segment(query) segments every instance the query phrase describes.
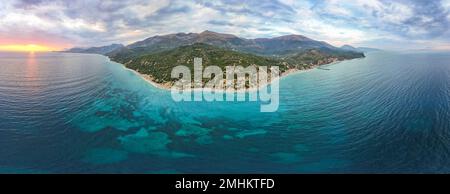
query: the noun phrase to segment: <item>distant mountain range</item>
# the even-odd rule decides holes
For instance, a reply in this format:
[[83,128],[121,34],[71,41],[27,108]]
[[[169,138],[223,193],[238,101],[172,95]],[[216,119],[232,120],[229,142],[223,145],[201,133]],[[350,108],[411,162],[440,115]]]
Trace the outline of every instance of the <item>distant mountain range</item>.
[[280,67],[281,72],[285,72],[291,69],[307,69],[320,65],[342,60],[364,57],[363,51],[357,49],[349,46],[339,48],[322,41],[315,40],[299,35],[289,35],[272,38],[264,38],[250,39],[242,38],[229,34],[225,34],[209,31],[205,31],[201,33],[180,33],[150,37],[144,40],[133,43],[127,46],[117,44],[101,47],[95,47],[83,49],[77,48],[68,50],[65,52],[88,53],[94,53],[106,55],[112,60],[123,64],[127,67],[152,77],[152,81],[166,85],[170,85],[174,80],[170,78],[170,73],[172,68],[178,65],[186,65],[193,68],[193,57],[202,57],[204,66],[212,65],[216,65],[222,68],[229,65],[239,65],[243,66],[256,65],[262,65],[267,66],[276,65]]
[[370,52],[381,51],[380,49],[365,47],[358,47],[356,48],[352,46],[348,45],[344,45],[340,47],[341,49],[349,51],[362,52]]
[[272,38],[265,38],[247,39],[238,37],[234,35],[220,33],[209,31],[205,31],[200,33],[180,33],[150,37],[144,40],[133,43],[127,46],[126,47],[120,44],[114,44],[100,47],[82,48],[73,48],[66,51],[67,52],[86,53],[94,53],[112,56],[119,54],[131,54],[135,55],[172,49],[182,46],[191,45],[195,43],[202,43],[227,49],[259,55],[270,56],[279,56],[293,54],[312,49],[316,49],[324,52],[343,51],[351,51],[362,52],[371,48],[355,48],[349,45],[345,45],[339,48],[331,45],[323,41],[317,41],[301,35],[289,35]]

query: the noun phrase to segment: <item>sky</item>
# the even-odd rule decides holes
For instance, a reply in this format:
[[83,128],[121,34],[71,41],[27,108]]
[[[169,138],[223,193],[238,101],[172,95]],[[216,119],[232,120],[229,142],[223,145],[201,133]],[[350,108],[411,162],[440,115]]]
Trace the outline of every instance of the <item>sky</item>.
[[131,0],[127,1],[87,0],[56,1],[52,0],[1,0],[0,5],[0,48],[8,48],[19,45],[27,45],[31,48],[45,47],[57,50],[78,46],[79,47],[100,46],[115,43],[128,44],[151,36],[182,32],[201,32],[205,30],[234,34],[246,38],[272,37],[290,34],[298,34],[339,46],[346,44],[394,50],[424,49],[443,50],[450,50],[450,0],[293,0]]

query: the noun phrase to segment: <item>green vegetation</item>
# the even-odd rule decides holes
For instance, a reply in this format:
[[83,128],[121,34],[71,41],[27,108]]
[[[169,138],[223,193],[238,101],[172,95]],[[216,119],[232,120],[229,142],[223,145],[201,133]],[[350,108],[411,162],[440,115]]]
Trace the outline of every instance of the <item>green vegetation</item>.
[[297,54],[273,57],[255,55],[247,53],[239,52],[202,43],[196,43],[191,45],[183,46],[174,49],[157,52],[148,51],[146,52],[130,50],[120,52],[120,54],[110,56],[112,60],[123,64],[128,68],[138,71],[140,73],[152,76],[155,82],[160,83],[165,83],[175,81],[171,77],[171,72],[174,67],[180,65],[184,65],[188,67],[193,71],[193,59],[197,57],[202,58],[204,67],[213,65],[221,67],[224,71],[226,66],[241,66],[245,67],[253,65],[258,66],[266,66],[269,68],[272,66],[279,66],[280,71],[284,72],[290,69],[308,69],[314,66],[333,62],[339,60],[350,59],[365,56],[361,53],[332,51],[311,49]]
[[273,65],[280,66],[280,70],[284,71],[288,68],[280,63],[282,62],[276,59],[232,51],[216,47],[201,43],[197,43],[192,45],[179,47],[171,50],[154,53],[132,58],[126,57],[114,57],[113,60],[124,64],[128,68],[133,69],[143,74],[151,75],[156,83],[163,83],[173,81],[170,76],[173,68],[179,65],[184,65],[188,67],[193,71],[193,59],[197,57],[202,58],[203,67],[213,65],[221,67],[224,71],[226,66],[241,66],[246,67],[251,65],[266,66],[269,68]]

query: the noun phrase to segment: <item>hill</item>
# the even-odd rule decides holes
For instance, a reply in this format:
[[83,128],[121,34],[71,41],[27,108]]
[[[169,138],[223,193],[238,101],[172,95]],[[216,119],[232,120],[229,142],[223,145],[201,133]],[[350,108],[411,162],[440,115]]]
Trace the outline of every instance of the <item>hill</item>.
[[343,50],[349,51],[360,52],[370,52],[381,51],[380,49],[365,47],[358,47],[356,48],[352,46],[348,45],[344,45],[340,47]]

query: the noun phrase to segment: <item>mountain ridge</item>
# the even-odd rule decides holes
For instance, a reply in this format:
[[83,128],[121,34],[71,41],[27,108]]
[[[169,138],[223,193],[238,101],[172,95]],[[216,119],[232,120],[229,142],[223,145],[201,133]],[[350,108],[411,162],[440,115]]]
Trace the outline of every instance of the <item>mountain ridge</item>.
[[345,45],[341,47],[336,47],[324,41],[318,41],[302,35],[293,34],[280,36],[269,38],[256,38],[252,39],[242,38],[232,34],[221,33],[207,30],[199,33],[176,33],[152,36],[125,46],[121,44],[113,44],[105,46],[86,48],[72,48],[63,52],[92,53],[101,54],[109,56],[113,56],[117,54],[123,53],[128,55],[133,53],[137,55],[164,50],[169,50],[181,46],[191,45],[197,43],[203,43],[242,52],[266,56],[279,56],[300,53],[311,49],[326,50],[333,50],[337,51],[341,50],[359,52],[363,52],[349,45]]
[[322,41],[317,41],[302,35],[293,35],[295,34],[281,36],[270,38],[258,38],[252,39],[242,38],[235,35],[215,32],[206,30],[200,33],[179,33],[153,36],[126,46],[127,50],[139,52],[151,52],[156,50],[176,48],[180,46],[191,45],[195,43],[203,43],[239,51],[260,55],[280,55],[291,54],[297,52],[304,51],[308,49],[323,49],[321,48],[338,50],[341,49]]
[[350,45],[346,44],[340,47],[340,48],[344,50],[358,52],[370,52],[381,51],[380,49],[365,47],[354,47]]

